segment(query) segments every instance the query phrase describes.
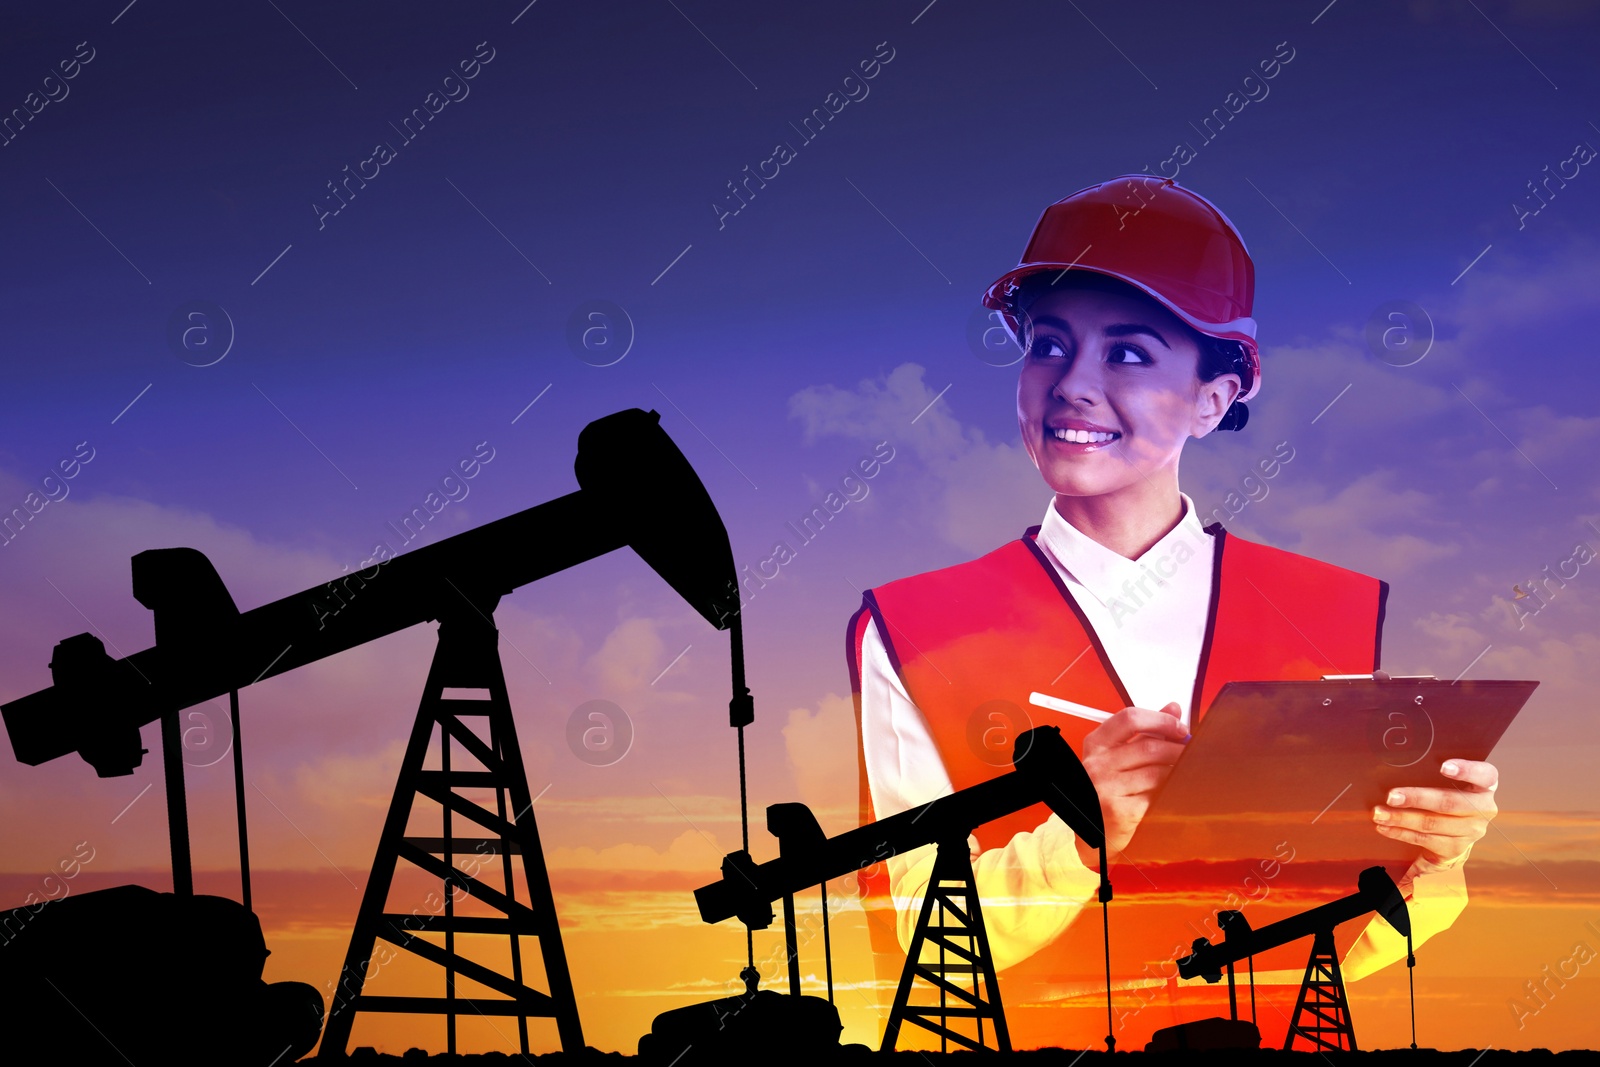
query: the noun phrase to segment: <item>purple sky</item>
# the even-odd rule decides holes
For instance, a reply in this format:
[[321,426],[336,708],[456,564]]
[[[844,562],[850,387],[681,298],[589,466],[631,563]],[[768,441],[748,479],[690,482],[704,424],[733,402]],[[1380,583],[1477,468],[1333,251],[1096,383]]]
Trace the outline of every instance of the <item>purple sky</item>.
[[[209,554],[244,609],[354,568],[481,441],[495,456],[431,525],[429,542],[571,491],[578,430],[623,407],[654,408],[721,508],[739,563],[754,563],[882,440],[894,460],[748,607],[756,805],[805,798],[842,829],[856,803],[842,632],[863,587],[974,557],[1039,521],[1049,495],[1016,442],[1014,369],[985,364],[967,342],[979,295],[1017,256],[1043,206],[1086,185],[1194,150],[1178,178],[1228,213],[1254,255],[1265,383],[1246,431],[1190,444],[1184,489],[1208,510],[1282,441],[1295,457],[1229,525],[1239,533],[1389,580],[1385,662],[1395,670],[1544,681],[1501,748],[1503,809],[1592,812],[1600,654],[1600,571],[1590,564],[1518,628],[1511,589],[1600,541],[1600,376],[1594,373],[1600,264],[1595,65],[1600,12],[1560,0],[1335,4],[820,4],[782,14],[699,0],[609,9],[552,0],[475,5],[470,14],[417,3],[326,8],[296,0],[234,8],[113,1],[0,17],[0,117],[38,93],[58,95],[0,144],[5,239],[0,258],[0,506],[10,508],[83,441],[94,456],[0,554],[0,699],[45,687],[53,643],[87,628],[127,654],[153,643],[149,614],[130,597],[127,557],[145,548],[188,544]],[[627,822],[666,795],[701,799],[719,845],[735,841],[724,641],[629,552],[519,591],[498,614],[531,779],[554,783],[547,841],[665,847],[686,828],[670,811]],[[244,693],[251,773],[328,858],[367,864],[432,645],[421,628]],[[85,836],[105,841],[106,867],[165,867],[158,789],[112,828],[106,821],[159,773],[153,752],[134,779],[99,781],[81,761],[0,768],[6,868],[42,870]],[[615,700],[636,722],[635,750],[614,768],[585,767],[565,747],[566,716],[587,699]],[[1390,300],[1421,306],[1438,335],[1420,363],[1397,368],[1368,349],[1368,320]],[[191,772],[199,866],[233,865],[226,765]],[[625,358],[574,352],[569,325],[591,300],[624,308],[635,336]],[[170,323],[199,300],[226,310],[236,338],[221,362],[169,345]],[[1212,141],[1194,128],[1274,52],[1293,56]],[[794,156],[736,215],[726,187],[781,142]],[[300,836],[262,814],[262,863],[319,866]],[[383,141],[395,155],[334,215],[326,188]],[[808,142],[794,127],[835,90],[858,95]],[[458,94],[407,141],[394,127],[434,92]],[[1534,201],[1528,185],[1563,167],[1570,178]],[[1599,862],[1592,843],[1548,854]],[[445,77],[490,50],[469,82]],[[877,53],[874,78],[845,82]]]

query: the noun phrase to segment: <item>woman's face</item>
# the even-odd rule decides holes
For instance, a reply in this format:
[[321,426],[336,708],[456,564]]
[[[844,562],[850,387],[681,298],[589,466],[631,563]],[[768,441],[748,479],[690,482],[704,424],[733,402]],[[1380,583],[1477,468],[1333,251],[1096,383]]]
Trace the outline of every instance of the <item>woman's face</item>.
[[1018,385],[1018,415],[1023,443],[1047,483],[1058,495],[1096,498],[1132,488],[1135,495],[1176,487],[1178,460],[1185,440],[1211,432],[1241,386],[1238,376],[1229,374],[1206,383],[1198,380],[1199,349],[1179,319],[1152,299],[1090,290],[1065,289],[1048,292],[1027,308],[1023,330],[1027,346]]

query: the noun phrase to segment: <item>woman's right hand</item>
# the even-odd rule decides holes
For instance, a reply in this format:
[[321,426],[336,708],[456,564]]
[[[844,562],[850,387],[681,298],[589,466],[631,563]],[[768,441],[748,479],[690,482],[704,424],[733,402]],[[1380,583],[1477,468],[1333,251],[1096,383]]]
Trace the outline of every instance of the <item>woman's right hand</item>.
[[[1152,795],[1164,782],[1189,740],[1189,732],[1180,722],[1181,707],[1174,701],[1158,711],[1134,707],[1125,708],[1084,736],[1082,762],[1100,797],[1108,853],[1119,852],[1126,846],[1148,808]],[[1079,840],[1080,857],[1088,852]]]

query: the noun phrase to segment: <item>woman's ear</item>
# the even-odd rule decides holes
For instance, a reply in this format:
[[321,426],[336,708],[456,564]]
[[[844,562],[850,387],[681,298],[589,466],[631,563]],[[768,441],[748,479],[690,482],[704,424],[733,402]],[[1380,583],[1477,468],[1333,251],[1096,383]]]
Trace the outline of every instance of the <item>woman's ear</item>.
[[1210,381],[1199,381],[1191,435],[1197,438],[1204,437],[1215,429],[1234,401],[1242,393],[1242,382],[1239,375],[1228,372]]

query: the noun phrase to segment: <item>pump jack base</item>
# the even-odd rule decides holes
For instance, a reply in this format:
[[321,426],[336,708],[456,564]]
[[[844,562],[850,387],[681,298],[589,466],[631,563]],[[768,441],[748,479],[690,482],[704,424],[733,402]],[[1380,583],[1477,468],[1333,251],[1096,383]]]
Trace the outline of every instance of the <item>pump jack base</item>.
[[1145,1045],[1145,1052],[1198,1051],[1233,1049],[1258,1049],[1261,1043],[1261,1036],[1257,1027],[1249,1022],[1218,1017],[1212,1017],[1156,1030],[1150,1042]]
[[842,1024],[836,1007],[826,999],[813,996],[793,996],[760,989],[754,993],[718,999],[664,1012],[654,1019],[650,1033],[639,1038],[638,1055],[646,1063],[687,1067],[691,1064],[737,1062],[740,1054],[769,1058],[775,1049],[806,1055],[838,1051]]

